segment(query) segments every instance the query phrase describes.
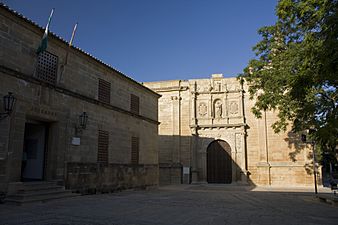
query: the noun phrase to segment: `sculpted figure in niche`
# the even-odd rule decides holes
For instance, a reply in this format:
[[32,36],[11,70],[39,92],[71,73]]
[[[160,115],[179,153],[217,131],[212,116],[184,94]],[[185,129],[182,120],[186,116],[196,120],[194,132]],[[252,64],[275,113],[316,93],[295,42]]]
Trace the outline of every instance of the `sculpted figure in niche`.
[[215,101],[215,108],[214,106],[215,110],[215,118],[221,118],[222,116],[222,104],[220,100],[216,100],[218,101]]

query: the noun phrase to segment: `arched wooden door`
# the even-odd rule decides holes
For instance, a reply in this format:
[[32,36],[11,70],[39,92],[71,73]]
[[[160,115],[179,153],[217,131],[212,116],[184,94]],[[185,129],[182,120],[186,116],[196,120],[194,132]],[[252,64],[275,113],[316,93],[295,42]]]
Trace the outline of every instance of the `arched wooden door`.
[[231,149],[228,143],[224,141],[218,140],[216,140],[209,144],[208,148],[207,149],[207,182],[210,183],[226,183],[228,184],[232,182],[232,168]]

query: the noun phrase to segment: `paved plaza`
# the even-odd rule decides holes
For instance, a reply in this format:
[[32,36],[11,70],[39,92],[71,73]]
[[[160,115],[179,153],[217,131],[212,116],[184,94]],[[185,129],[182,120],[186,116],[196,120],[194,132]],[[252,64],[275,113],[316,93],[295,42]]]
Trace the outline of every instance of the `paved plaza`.
[[182,185],[162,187],[158,190],[136,191],[127,191],[110,194],[102,194],[82,196],[43,203],[37,203],[20,206],[0,204],[0,224],[32,224],[36,225],[47,224],[57,225],[62,224],[74,224],[78,225],[93,224],[132,225],[193,225],[258,224],[318,224],[322,225],[329,224],[338,224],[338,207],[321,202],[316,199],[310,189],[291,189],[251,188],[246,186],[204,185]]

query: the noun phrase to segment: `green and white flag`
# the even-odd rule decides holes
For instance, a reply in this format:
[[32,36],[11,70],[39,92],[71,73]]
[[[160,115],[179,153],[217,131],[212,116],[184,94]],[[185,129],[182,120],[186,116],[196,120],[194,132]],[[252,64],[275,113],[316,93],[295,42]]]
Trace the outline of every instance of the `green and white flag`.
[[54,10],[53,8],[52,10],[49,17],[48,22],[46,26],[45,31],[40,44],[36,52],[38,54],[39,54],[46,50],[47,49],[48,39],[47,41],[48,32],[51,20]]

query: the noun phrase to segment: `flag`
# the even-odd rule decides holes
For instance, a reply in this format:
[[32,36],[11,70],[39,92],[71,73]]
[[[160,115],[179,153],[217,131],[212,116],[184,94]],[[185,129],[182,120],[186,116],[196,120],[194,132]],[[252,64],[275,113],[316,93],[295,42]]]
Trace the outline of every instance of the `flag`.
[[52,10],[49,17],[48,22],[46,26],[45,31],[40,44],[36,52],[38,54],[39,54],[46,50],[47,48],[48,39],[47,41],[48,32],[50,24],[54,9],[52,9]]

